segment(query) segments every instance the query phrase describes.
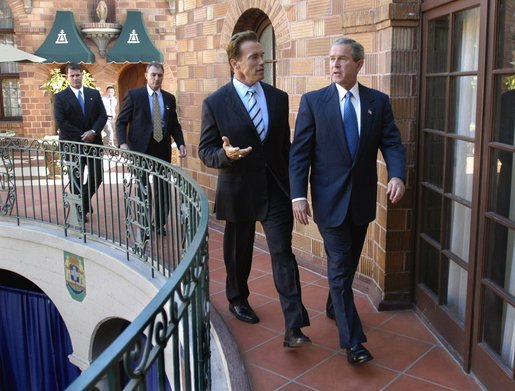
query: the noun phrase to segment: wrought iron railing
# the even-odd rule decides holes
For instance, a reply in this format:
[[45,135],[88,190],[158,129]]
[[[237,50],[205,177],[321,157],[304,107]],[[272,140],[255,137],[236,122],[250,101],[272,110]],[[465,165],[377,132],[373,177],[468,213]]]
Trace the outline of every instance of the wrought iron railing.
[[[129,259],[135,257],[151,265],[152,277],[158,272],[169,279],[148,306],[68,389],[74,390],[95,389],[100,382],[112,389],[145,389],[151,382],[156,389],[210,389],[210,357],[208,277],[208,247],[207,238],[208,211],[207,200],[200,187],[178,167],[143,154],[95,145],[69,142],[47,141],[8,137],[0,139],[0,215],[5,219],[30,220],[62,227],[64,235],[80,235],[85,243],[88,239],[102,240],[124,251]],[[86,178],[95,186],[85,186]],[[82,174],[85,163],[89,171]]]

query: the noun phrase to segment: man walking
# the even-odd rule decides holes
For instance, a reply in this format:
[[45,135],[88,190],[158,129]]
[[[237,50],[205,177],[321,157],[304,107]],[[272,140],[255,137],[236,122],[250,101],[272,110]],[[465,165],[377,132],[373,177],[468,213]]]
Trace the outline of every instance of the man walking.
[[[147,83],[144,87],[129,90],[124,98],[121,109],[116,122],[117,140],[121,149],[128,149],[147,154],[171,163],[171,150],[172,138],[176,143],[179,150],[179,157],[183,158],[187,155],[182,129],[176,113],[176,98],[170,93],[161,89],[164,73],[163,64],[153,62],[147,65],[145,75]],[[169,208],[170,189],[168,184],[154,176],[153,187],[153,195],[154,223],[157,234],[166,235],[166,224]],[[148,184],[144,175],[143,180]]]
[[103,142],[105,146],[114,147],[114,133],[116,122],[116,116],[118,101],[115,95],[115,88],[111,85],[106,88],[106,95],[102,97],[102,98],[108,119],[105,126],[103,130]]
[[330,72],[333,83],[329,86],[303,95],[296,122],[294,139],[290,155],[290,179],[294,216],[299,223],[306,225],[311,214],[307,199],[308,182],[310,183],[314,217],[324,241],[324,247],[327,255],[330,296],[328,303],[328,316],[334,315],[330,312],[333,307],[339,333],[340,347],[346,348],[348,363],[357,364],[372,360],[372,354],[361,344],[367,341],[355,306],[352,285],[369,223],[375,218],[377,178],[377,154],[379,149],[386,163],[390,179],[387,188],[387,194],[392,203],[400,201],[405,191],[405,150],[401,142],[399,130],[396,126],[388,97],[379,91],[368,88],[357,82],[357,76],[364,63],[364,50],[362,45],[352,39],[340,38],[330,47]]
[[234,75],[233,79],[204,100],[202,109],[201,136],[199,146],[199,157],[206,166],[219,169],[218,184],[216,194],[216,217],[225,221],[224,242],[224,260],[227,274],[226,293],[230,310],[238,320],[249,323],[256,323],[260,320],[248,302],[249,293],[248,280],[251,267],[256,221],[260,221],[263,227],[271,256],[274,282],[278,293],[285,321],[284,347],[296,347],[312,342],[302,333],[301,328],[309,325],[308,314],[302,303],[298,266],[291,248],[293,221],[288,182],[288,156],[290,145],[289,110],[288,97],[286,93],[262,82],[264,75],[264,53],[255,33],[251,31],[234,34],[227,48],[228,59]]
[[[99,92],[95,89],[83,87],[83,72],[81,64],[71,63],[66,66],[66,73],[69,85],[66,89],[54,95],[54,117],[59,129],[59,141],[71,141],[102,145],[101,132],[107,120],[106,112]],[[102,162],[97,149],[93,147],[79,148],[67,157],[69,163],[70,193],[81,197],[81,210],[76,211],[79,221],[89,222],[88,213],[92,213],[91,198],[96,192],[102,181]],[[84,184],[84,172],[87,165],[88,171],[88,178]]]

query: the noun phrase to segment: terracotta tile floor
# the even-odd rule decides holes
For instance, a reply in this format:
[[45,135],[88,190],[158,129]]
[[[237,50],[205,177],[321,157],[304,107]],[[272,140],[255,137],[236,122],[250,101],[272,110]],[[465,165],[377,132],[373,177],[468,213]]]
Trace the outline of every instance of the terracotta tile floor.
[[472,376],[467,375],[422,323],[412,310],[377,312],[365,295],[356,292],[356,301],[368,338],[367,346],[375,357],[372,362],[356,367],[349,366],[343,353],[339,348],[335,322],[325,317],[325,303],[327,292],[326,278],[301,267],[300,272],[302,287],[303,301],[310,315],[311,326],[302,330],[314,341],[312,345],[296,349],[284,349],[282,345],[284,329],[283,318],[272,279],[269,254],[260,248],[254,248],[253,268],[249,283],[251,290],[250,302],[261,320],[258,324],[252,325],[237,321],[229,311],[224,289],[225,277],[222,249],[222,230],[212,224],[209,231],[210,271],[211,302],[225,322],[235,340],[246,367],[252,388],[257,391],[272,390],[424,390],[481,390],[482,386],[478,384]]

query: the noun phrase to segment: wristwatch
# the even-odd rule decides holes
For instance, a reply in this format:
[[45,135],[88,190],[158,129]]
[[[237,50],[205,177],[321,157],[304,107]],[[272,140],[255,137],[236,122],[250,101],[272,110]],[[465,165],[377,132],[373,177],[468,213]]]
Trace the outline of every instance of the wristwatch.
[[93,129],[90,130],[96,135],[96,131]]

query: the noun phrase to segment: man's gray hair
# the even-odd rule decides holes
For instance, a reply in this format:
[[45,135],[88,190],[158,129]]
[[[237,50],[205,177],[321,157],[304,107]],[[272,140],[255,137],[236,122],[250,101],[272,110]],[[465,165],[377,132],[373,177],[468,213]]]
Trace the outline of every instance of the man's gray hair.
[[336,39],[333,44],[332,46],[341,45],[350,45],[351,47],[351,54],[354,61],[358,61],[364,59],[365,55],[364,48],[360,43],[353,39],[345,37],[341,37],[337,39]]

